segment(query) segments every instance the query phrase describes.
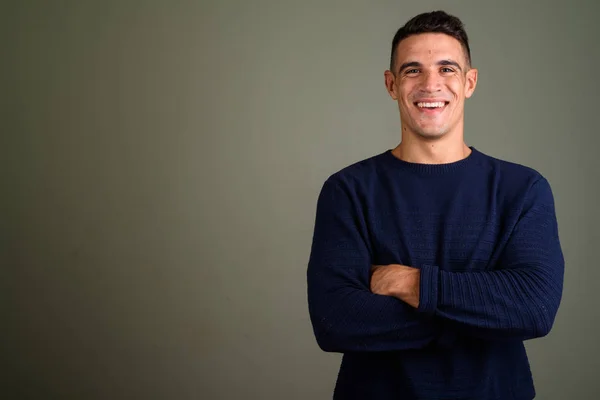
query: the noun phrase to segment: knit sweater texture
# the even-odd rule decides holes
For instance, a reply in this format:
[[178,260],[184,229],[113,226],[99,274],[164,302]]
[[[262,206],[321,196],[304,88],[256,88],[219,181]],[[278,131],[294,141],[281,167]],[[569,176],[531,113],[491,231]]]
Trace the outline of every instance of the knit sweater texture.
[[[564,267],[553,194],[548,181],[535,169],[492,157],[472,147],[471,152],[465,159],[445,164],[418,164],[400,160],[389,150],[343,168],[327,178],[318,196],[314,232],[307,271],[308,307],[316,341],[323,351],[343,354],[332,398],[340,400],[460,400],[532,400],[536,394],[524,341],[545,336],[552,328],[562,297]],[[394,297],[375,294],[370,291],[370,273],[371,265],[402,264],[420,269],[420,305],[415,308]]]

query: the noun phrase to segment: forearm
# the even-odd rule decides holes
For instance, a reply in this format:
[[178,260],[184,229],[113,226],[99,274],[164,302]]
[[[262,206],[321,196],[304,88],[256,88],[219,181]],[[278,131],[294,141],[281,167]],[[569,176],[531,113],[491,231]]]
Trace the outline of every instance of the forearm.
[[422,348],[434,340],[437,331],[432,317],[421,315],[413,308],[393,297],[374,294],[365,288],[331,285],[321,276],[317,277],[319,269],[315,268],[309,275],[308,298],[310,315],[318,345],[325,351],[336,352],[375,351],[392,351]]
[[429,298],[420,298],[419,311],[433,313],[438,316],[455,322],[459,331],[490,339],[517,339],[524,340],[544,336],[550,331],[561,300],[562,282],[562,274],[549,274],[545,267],[536,267],[480,272],[457,272],[439,271],[438,267],[428,266],[423,269],[421,285],[438,287],[437,293],[431,290]]
[[392,296],[411,306],[424,315],[433,315],[446,321],[442,325],[452,332],[451,336],[441,331],[441,341],[446,342],[457,334],[466,334],[486,339],[518,339],[522,340],[543,336],[550,331],[561,299],[563,262],[560,248],[555,246],[554,257],[544,257],[544,262],[530,260],[528,265],[519,265],[515,268],[493,271],[461,272],[452,272],[440,270],[437,266],[424,265],[420,269],[396,264],[374,267],[374,289],[381,294]]

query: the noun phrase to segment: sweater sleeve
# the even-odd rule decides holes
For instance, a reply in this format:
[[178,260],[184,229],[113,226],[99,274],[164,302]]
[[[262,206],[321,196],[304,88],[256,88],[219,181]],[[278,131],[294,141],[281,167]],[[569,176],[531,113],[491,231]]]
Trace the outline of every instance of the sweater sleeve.
[[495,270],[476,272],[452,272],[440,270],[437,266],[430,265],[422,267],[421,286],[427,288],[432,285],[438,289],[425,291],[428,297],[420,300],[419,311],[433,313],[446,320],[460,332],[486,339],[513,339],[526,340],[547,335],[552,328],[562,295],[564,268],[564,259],[560,244],[553,196],[547,180],[541,178],[532,185],[525,200],[521,215],[500,256]]
[[318,199],[313,240],[307,272],[307,286],[309,313],[317,343],[322,350],[332,352],[386,351],[421,348],[434,340],[436,323],[431,316],[421,315],[413,308],[393,297],[374,294],[370,291],[370,278],[371,260],[365,224],[352,201],[356,196],[342,189],[341,185],[330,178],[325,182]]

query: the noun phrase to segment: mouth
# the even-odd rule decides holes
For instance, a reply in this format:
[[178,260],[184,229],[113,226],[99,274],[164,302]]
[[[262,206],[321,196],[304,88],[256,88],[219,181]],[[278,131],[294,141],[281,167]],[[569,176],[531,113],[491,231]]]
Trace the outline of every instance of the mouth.
[[421,101],[419,102],[415,102],[414,104],[418,109],[421,113],[430,114],[434,115],[443,112],[446,107],[450,102],[444,101]]

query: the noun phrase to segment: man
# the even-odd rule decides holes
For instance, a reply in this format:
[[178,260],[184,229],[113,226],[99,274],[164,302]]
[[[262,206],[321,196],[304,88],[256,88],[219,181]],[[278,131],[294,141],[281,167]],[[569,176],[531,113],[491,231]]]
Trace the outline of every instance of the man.
[[466,145],[463,136],[464,101],[474,93],[478,71],[472,67],[468,39],[460,20],[441,11],[417,15],[398,31],[393,40],[390,70],[385,72],[385,84],[390,95],[398,104],[401,120],[401,142],[397,147],[348,166],[327,178],[318,197],[314,236],[307,273],[309,312],[318,344],[323,351],[344,353],[334,392],[334,399],[416,399],[531,400],[536,394],[523,341],[547,335],[552,328],[562,295],[564,261],[559,238],[552,191],[546,178],[531,168],[497,159]]

